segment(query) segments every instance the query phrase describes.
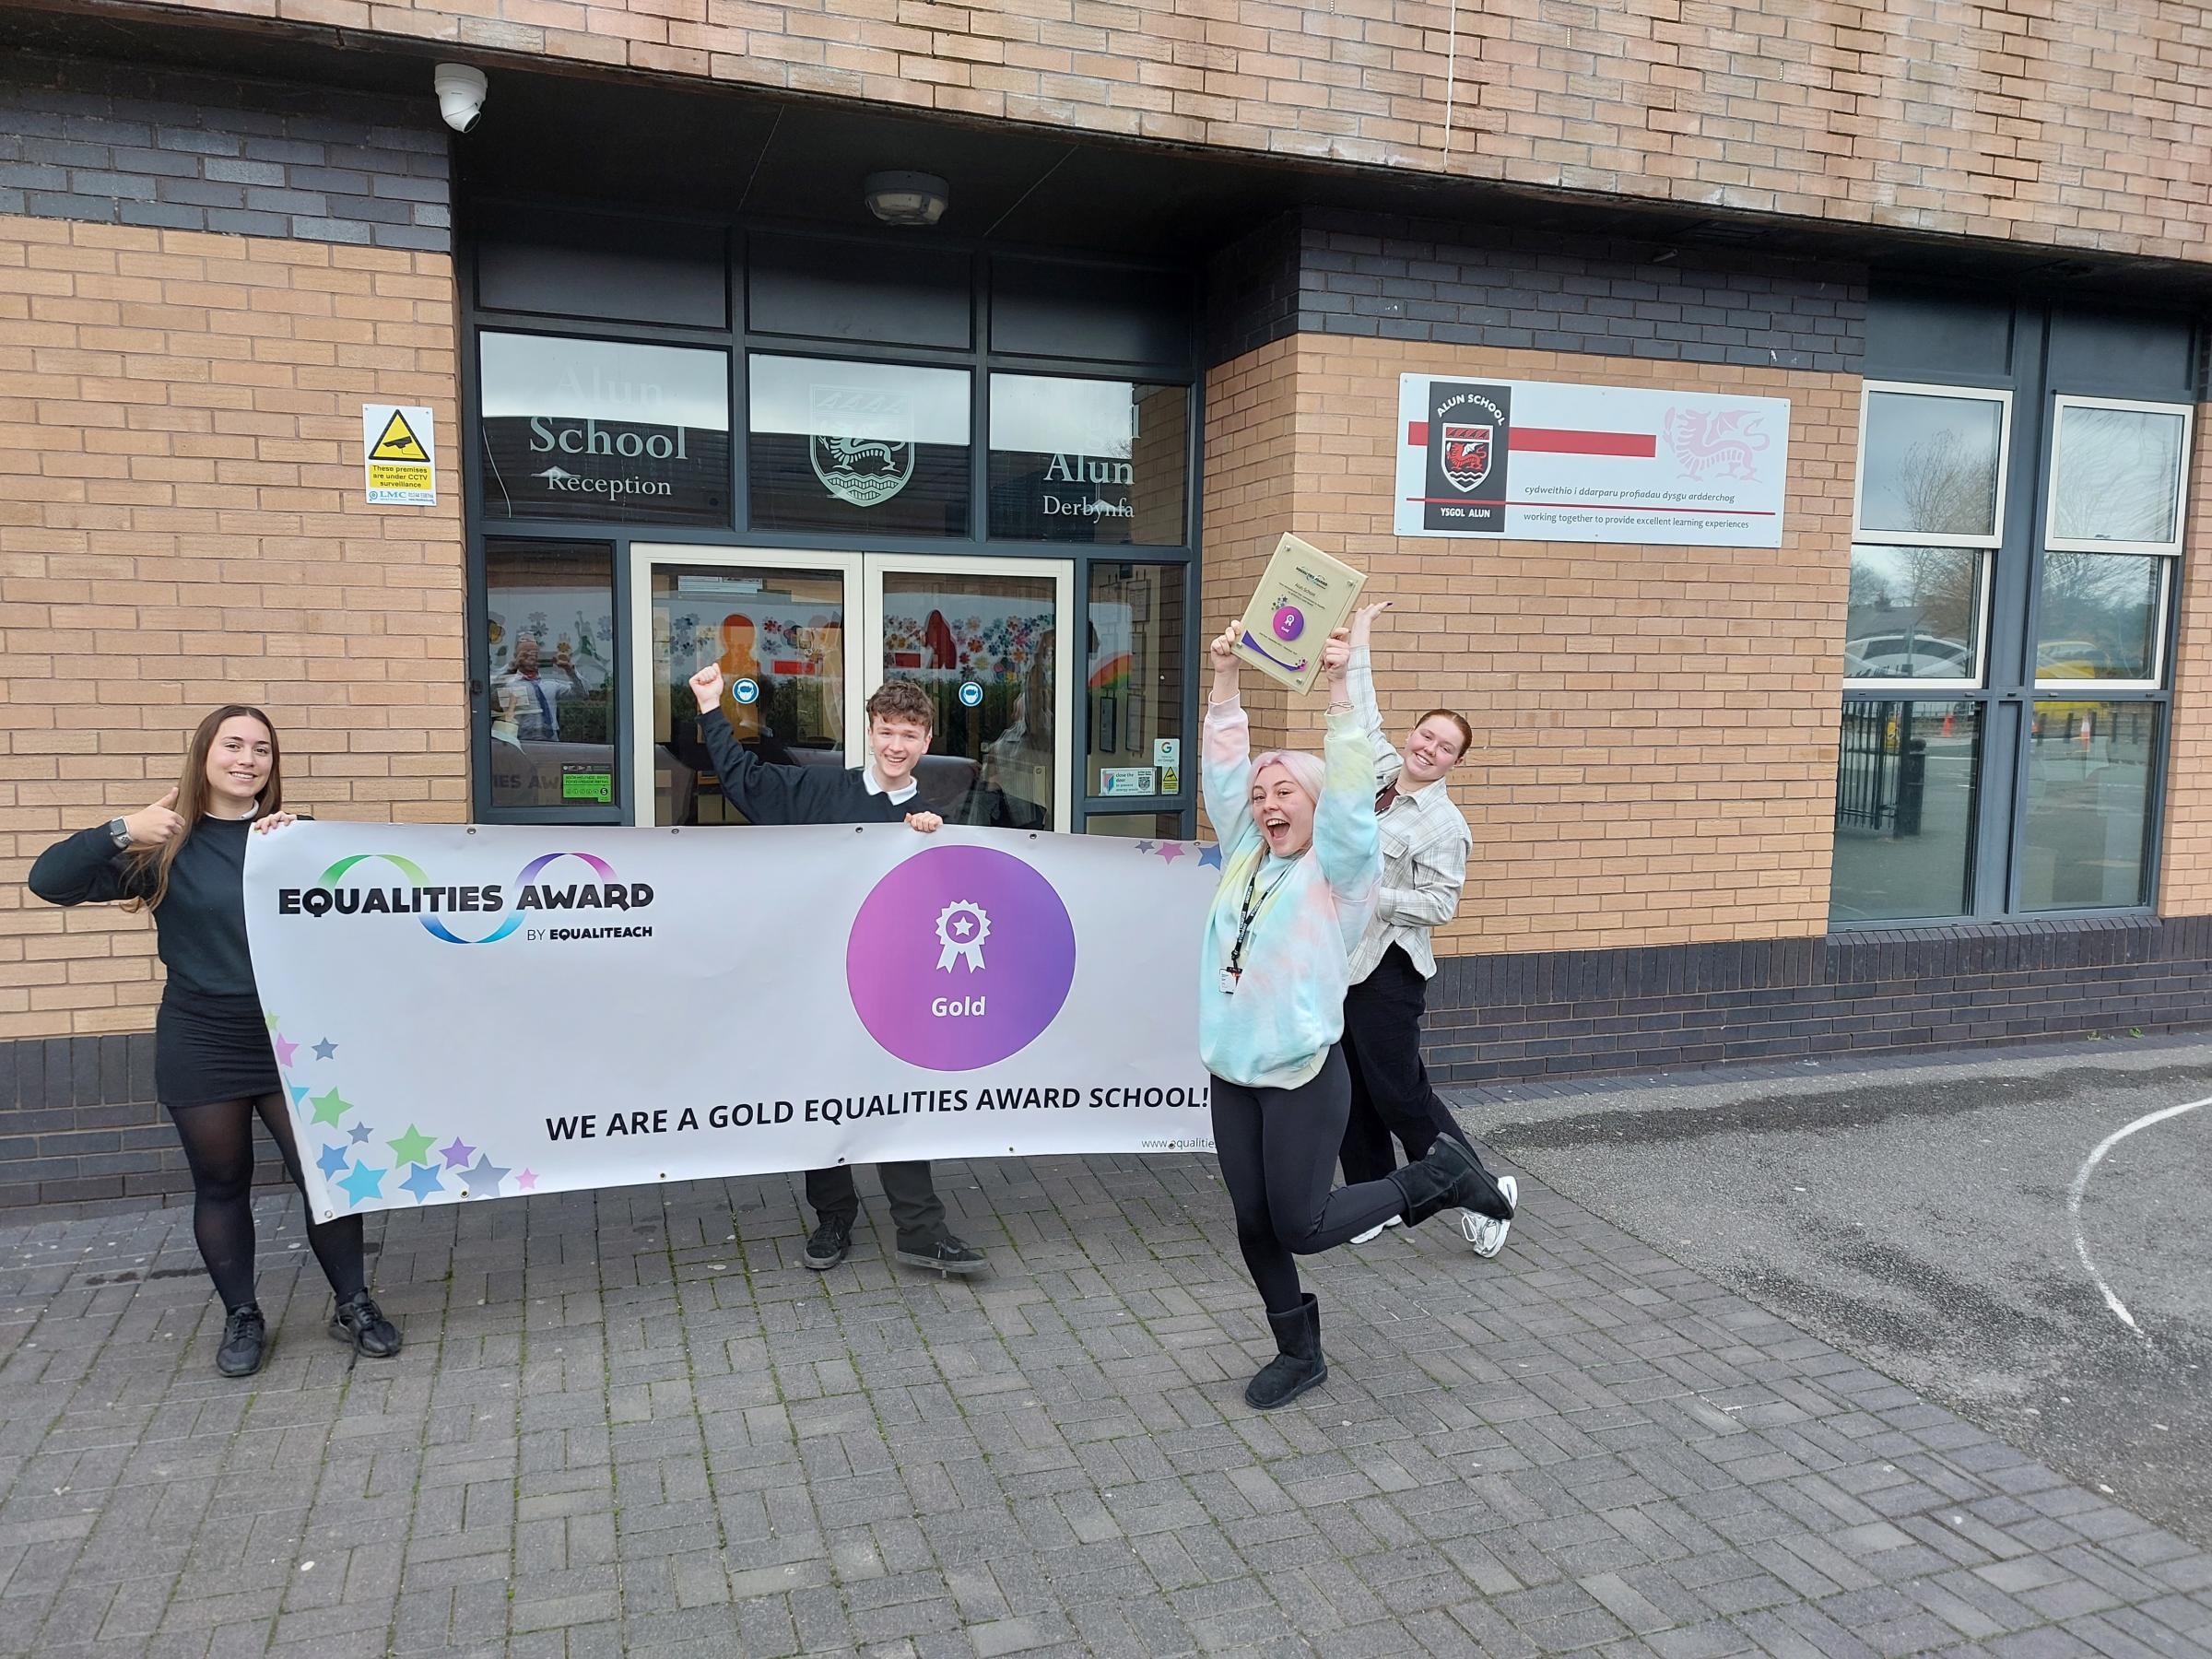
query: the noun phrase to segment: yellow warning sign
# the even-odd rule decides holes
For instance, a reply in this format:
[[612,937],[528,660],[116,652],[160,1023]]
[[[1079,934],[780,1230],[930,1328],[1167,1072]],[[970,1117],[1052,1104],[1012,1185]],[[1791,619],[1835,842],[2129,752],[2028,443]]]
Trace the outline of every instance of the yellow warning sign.
[[435,443],[431,412],[428,407],[369,404],[362,407],[366,499],[370,505],[436,505]]
[[382,431],[370,451],[371,461],[428,461],[428,453],[410,428],[402,410],[394,406]]

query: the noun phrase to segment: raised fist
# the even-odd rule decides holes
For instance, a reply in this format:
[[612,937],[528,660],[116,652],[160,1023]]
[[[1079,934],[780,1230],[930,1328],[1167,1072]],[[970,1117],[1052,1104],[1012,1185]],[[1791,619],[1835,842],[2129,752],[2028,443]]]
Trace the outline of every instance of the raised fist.
[[700,713],[703,714],[714,712],[719,706],[724,693],[724,678],[718,662],[711,662],[692,676],[688,683],[696,698]]

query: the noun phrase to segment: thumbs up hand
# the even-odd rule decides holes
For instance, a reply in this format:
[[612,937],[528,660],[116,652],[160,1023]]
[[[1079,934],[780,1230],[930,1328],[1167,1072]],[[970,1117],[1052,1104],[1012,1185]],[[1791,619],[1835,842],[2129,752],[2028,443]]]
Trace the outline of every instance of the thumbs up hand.
[[172,786],[159,800],[137,812],[127,816],[124,820],[133,846],[160,847],[182,832],[185,821],[173,808],[178,799],[178,790]]

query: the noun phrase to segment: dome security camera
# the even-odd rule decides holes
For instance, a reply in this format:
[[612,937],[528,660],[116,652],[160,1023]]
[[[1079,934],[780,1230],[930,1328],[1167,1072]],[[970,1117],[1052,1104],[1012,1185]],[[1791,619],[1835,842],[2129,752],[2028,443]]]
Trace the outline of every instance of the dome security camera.
[[441,64],[434,70],[433,84],[442,120],[455,132],[465,135],[477,124],[488,92],[488,79],[481,71],[465,65]]

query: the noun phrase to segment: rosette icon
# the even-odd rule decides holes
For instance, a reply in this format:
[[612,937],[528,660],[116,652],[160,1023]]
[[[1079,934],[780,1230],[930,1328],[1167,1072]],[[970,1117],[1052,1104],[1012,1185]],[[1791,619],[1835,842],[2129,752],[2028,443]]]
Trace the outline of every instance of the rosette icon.
[[941,947],[935,967],[948,973],[958,960],[971,973],[985,967],[982,947],[991,932],[988,915],[980,905],[969,900],[959,900],[947,904],[937,916],[935,933]]

